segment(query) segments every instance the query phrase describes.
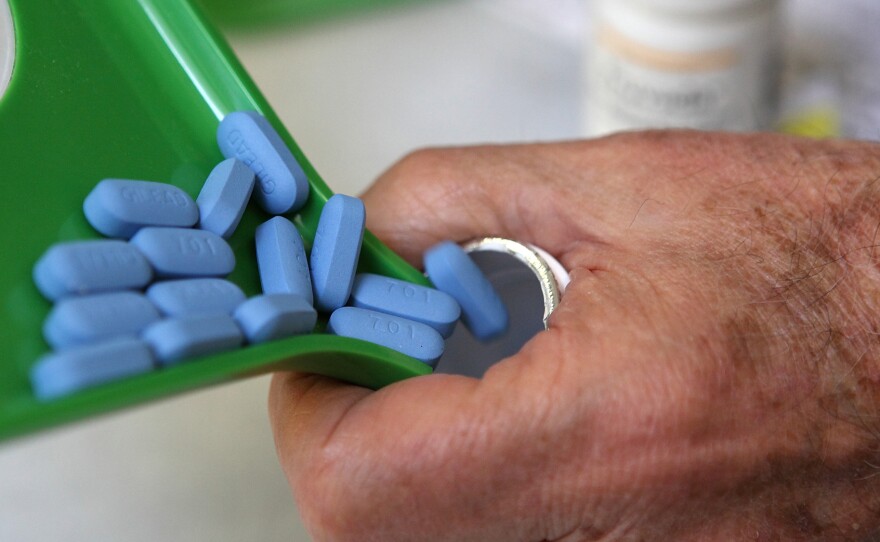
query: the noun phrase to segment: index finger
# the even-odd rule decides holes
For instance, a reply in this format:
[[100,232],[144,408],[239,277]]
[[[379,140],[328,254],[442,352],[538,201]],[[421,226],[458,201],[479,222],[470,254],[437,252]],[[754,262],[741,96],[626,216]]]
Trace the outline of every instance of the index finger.
[[606,229],[603,224],[579,204],[587,193],[593,195],[596,189],[587,182],[577,183],[569,176],[554,172],[560,153],[582,154],[592,145],[580,143],[551,145],[521,145],[426,149],[412,153],[390,168],[362,196],[368,210],[367,227],[411,263],[420,268],[422,254],[431,246],[443,240],[462,242],[477,237],[499,236],[538,245],[554,255],[560,255],[576,240],[593,240],[600,243]]

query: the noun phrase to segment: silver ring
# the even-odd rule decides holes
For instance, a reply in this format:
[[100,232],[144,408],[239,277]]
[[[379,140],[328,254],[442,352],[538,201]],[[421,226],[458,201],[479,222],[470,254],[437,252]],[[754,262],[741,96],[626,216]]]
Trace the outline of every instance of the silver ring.
[[546,330],[548,326],[549,317],[558,305],[569,281],[569,275],[559,261],[545,251],[536,246],[498,237],[487,237],[467,242],[461,246],[467,253],[483,251],[501,252],[513,256],[527,266],[534,274],[539,281],[544,303],[543,323]]

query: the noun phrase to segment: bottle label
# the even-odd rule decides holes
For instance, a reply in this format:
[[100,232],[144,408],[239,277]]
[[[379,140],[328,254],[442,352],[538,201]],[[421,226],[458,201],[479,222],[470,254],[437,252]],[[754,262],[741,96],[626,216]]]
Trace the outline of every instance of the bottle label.
[[771,37],[745,40],[740,46],[700,51],[680,52],[666,51],[648,46],[626,37],[609,26],[600,27],[590,57],[586,118],[589,135],[599,135],[617,131],[655,127],[673,127],[743,131],[765,128],[772,122],[775,84],[773,73],[775,66]]

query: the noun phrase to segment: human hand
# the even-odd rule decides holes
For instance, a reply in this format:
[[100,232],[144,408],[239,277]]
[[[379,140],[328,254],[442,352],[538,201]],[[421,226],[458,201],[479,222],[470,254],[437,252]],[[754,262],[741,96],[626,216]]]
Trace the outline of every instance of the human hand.
[[462,241],[491,234],[537,244],[558,257],[573,278],[549,325],[514,356],[494,365],[481,380],[440,374],[404,381],[374,392],[315,375],[277,374],[271,388],[270,411],[279,455],[303,518],[316,541],[510,541],[665,540],[688,541],[783,540],[877,540],[880,535],[880,255],[880,147],[864,143],[808,141],[773,135],[729,135],[688,132],[648,132],[583,142],[420,151],[391,168],[364,197],[370,229],[416,266],[426,248],[443,239]]

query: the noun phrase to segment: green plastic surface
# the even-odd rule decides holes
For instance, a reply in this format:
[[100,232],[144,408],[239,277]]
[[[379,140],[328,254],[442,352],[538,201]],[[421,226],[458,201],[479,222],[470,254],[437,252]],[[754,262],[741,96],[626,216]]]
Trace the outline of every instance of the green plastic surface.
[[[225,43],[188,0],[10,0],[18,53],[9,89],[0,100],[0,161],[3,269],[0,284],[2,311],[0,326],[0,439],[6,438],[196,388],[279,369],[319,373],[373,388],[431,372],[427,365],[378,345],[317,333],[203,358],[182,365],[41,404],[33,397],[28,378],[29,368],[48,348],[41,336],[42,322],[51,307],[32,284],[31,270],[38,257],[54,242],[99,237],[86,222],[80,207],[89,190],[105,176],[170,182],[196,196],[210,169],[222,159],[214,137],[219,119],[233,110],[260,110],[281,133],[308,174],[312,190],[307,206],[294,218],[307,243],[311,242],[322,205],[332,194],[277,118]],[[239,262],[230,278],[252,296],[260,291],[252,238],[257,225],[269,217],[252,204],[230,242]],[[364,239],[360,269],[423,283],[426,278],[368,233]]]
[[228,28],[263,28],[267,26],[288,25],[299,25],[351,13],[363,13],[394,5],[429,1],[427,0],[244,0],[196,0],[201,4],[212,20]]

